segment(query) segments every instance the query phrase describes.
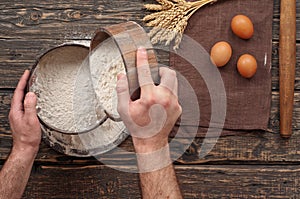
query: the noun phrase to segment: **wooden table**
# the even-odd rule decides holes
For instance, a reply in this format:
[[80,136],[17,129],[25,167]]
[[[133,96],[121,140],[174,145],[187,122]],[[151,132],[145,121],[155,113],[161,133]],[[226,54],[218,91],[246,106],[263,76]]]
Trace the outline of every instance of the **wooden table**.
[[[294,120],[293,125],[294,130],[293,135],[290,139],[285,140],[279,137],[279,116],[278,51],[279,29],[279,0],[274,0],[273,35],[272,84],[272,104],[270,122],[270,129],[274,132],[247,132],[242,136],[229,136],[220,138],[212,151],[203,159],[199,159],[196,153],[203,139],[196,138],[189,149],[175,164],[176,171],[184,198],[300,198],[300,192],[300,94],[300,72],[296,72]],[[10,151],[12,140],[7,116],[10,108],[10,101],[19,78],[25,69],[33,65],[38,55],[47,49],[69,41],[83,41],[90,40],[95,29],[100,26],[132,20],[139,22],[146,12],[141,8],[146,1],[140,0],[118,0],[114,1],[106,0],[93,1],[89,0],[81,1],[43,1],[32,0],[28,1],[0,1],[0,125],[0,164],[3,165]],[[141,198],[140,193],[138,175],[114,170],[102,164],[93,158],[76,158],[57,153],[42,142],[28,185],[24,194],[24,198]],[[129,137],[121,146],[132,151],[132,142]],[[298,28],[297,35],[300,39],[300,17],[298,13],[297,18]],[[300,44],[298,40],[297,64],[300,60]],[[300,13],[300,1],[297,1],[297,12]],[[110,155],[111,159],[116,158]]]

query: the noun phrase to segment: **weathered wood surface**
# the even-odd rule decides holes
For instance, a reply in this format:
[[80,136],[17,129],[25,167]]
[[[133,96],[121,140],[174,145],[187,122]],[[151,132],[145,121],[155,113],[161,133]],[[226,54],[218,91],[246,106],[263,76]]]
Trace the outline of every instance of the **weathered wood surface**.
[[[278,132],[279,130],[279,113],[278,109],[279,105],[279,93],[274,91],[273,94],[270,127],[273,132],[246,132],[241,136],[233,136],[221,137],[212,151],[203,159],[199,159],[196,152],[200,149],[203,138],[199,138],[195,139],[187,153],[178,161],[185,164],[193,163],[206,163],[210,162],[229,163],[233,161],[245,164],[251,163],[254,164],[275,164],[273,163],[287,164],[300,162],[300,147],[298,139],[300,135],[300,124],[295,119],[293,124],[294,130],[294,135],[288,140],[281,139]],[[1,92],[0,93],[0,129],[1,133],[0,146],[0,160],[4,161],[9,153],[11,145],[11,138],[7,116],[9,111],[9,105],[12,94],[13,95],[12,91]],[[94,163],[98,161],[91,159],[73,158],[62,155],[55,152],[44,144],[43,143],[38,156],[37,161],[41,163],[53,163],[68,164],[72,163],[77,164],[81,164],[85,162]],[[300,106],[299,108],[300,93],[296,93],[296,106],[294,112],[294,118],[300,118]],[[129,151],[132,150],[132,143],[130,139],[128,139],[120,146]],[[120,159],[119,154],[112,153],[103,156],[103,157],[118,161]],[[186,139],[182,138],[177,142],[187,143]],[[121,157],[126,157],[125,153]]]
[[[199,159],[197,154],[203,140],[199,137],[195,139],[185,154],[175,162],[179,181],[185,198],[299,198],[300,156],[300,146],[299,142],[300,130],[300,72],[296,71],[295,94],[295,104],[293,122],[294,133],[291,139],[284,140],[279,137],[279,101],[278,70],[279,10],[279,0],[274,0],[273,30],[272,77],[272,104],[270,120],[270,132],[246,132],[241,136],[228,136],[220,138],[212,151],[204,159]],[[0,8],[0,139],[0,166],[4,162],[9,153],[11,145],[11,137],[7,117],[13,92],[19,78],[25,69],[33,65],[37,57],[43,52],[50,48],[66,42],[88,42],[97,27],[132,20],[142,23],[141,19],[145,12],[142,7],[144,3],[154,2],[150,0],[118,0],[114,1],[106,0],[94,1],[90,0],[82,1],[43,1],[31,0],[29,1],[0,1]],[[93,158],[81,158],[69,157],[58,153],[42,143],[24,198],[140,198],[140,192],[138,186],[138,175],[116,171],[105,166]],[[297,1],[297,66],[300,62],[300,0]],[[126,153],[118,154],[113,152],[100,157],[117,161],[125,159],[124,165],[133,161],[128,158]],[[132,142],[129,137],[120,147],[132,151]],[[169,61],[167,56],[161,55],[160,59],[164,62]],[[185,138],[178,139],[178,144],[188,142]]]
[[[184,198],[275,198],[298,198],[300,191],[299,184],[300,166],[261,166],[257,165],[247,166],[241,166],[237,165],[229,166],[217,166],[175,166],[178,179]],[[137,174],[122,172],[103,166],[87,166],[72,168],[73,167],[40,166],[36,166],[32,173],[23,198],[120,198],[140,198],[140,192]]]
[[[23,38],[30,39],[28,38],[59,39],[90,39],[93,31],[101,25],[118,23],[130,20],[141,22],[141,19],[144,14],[143,5],[144,3],[154,2],[150,0],[133,0],[129,1],[123,0],[114,1],[104,0],[94,1],[90,0],[84,1],[84,5],[81,1],[75,1],[67,0],[54,3],[51,1],[43,1],[31,0],[25,2],[20,1],[16,3],[16,1],[10,3],[5,1],[0,2],[0,7],[1,11],[0,15],[1,21],[0,28],[1,26],[0,38],[9,38],[7,39]],[[273,30],[274,39],[279,39],[279,0],[274,0],[274,24],[275,28]],[[297,2],[297,16],[299,19],[300,13],[299,2]],[[300,27],[300,21],[297,21],[297,27]],[[297,38],[300,38],[300,32],[297,33]]]
[[[0,45],[2,48],[0,50],[0,76],[2,77],[0,83],[0,88],[14,88],[18,80],[15,76],[20,76],[24,70],[32,65],[37,57],[44,51],[59,44],[69,41],[78,40],[89,40],[92,36],[97,28],[104,25],[112,24],[132,20],[142,24],[141,19],[145,12],[142,7],[145,2],[141,0],[127,1],[109,1],[104,0],[100,1],[85,1],[84,5],[79,1],[66,1],[55,4],[48,2],[43,2],[35,1],[14,3],[0,2],[0,8],[2,9],[0,13]],[[279,22],[279,0],[275,0],[274,5],[273,32],[273,61],[272,63],[273,89],[278,89],[278,56]],[[300,19],[300,0],[297,4],[297,19]],[[296,76],[296,89],[299,89],[299,71]],[[300,51],[298,49],[297,54],[297,64],[299,64]],[[297,20],[297,24],[300,30],[300,20]],[[297,38],[300,38],[300,31],[297,31]]]
[[[72,40],[53,40],[49,39],[41,40],[43,39],[28,40],[20,39],[16,40],[12,40],[0,39],[0,77],[1,77],[0,84],[0,88],[14,88],[18,81],[18,77],[22,74],[24,70],[30,68],[34,64],[36,59],[44,52],[51,48],[64,43],[72,42]],[[278,67],[279,63],[278,54],[278,42],[274,40],[272,50],[273,48],[272,61],[272,90],[279,90],[279,71]],[[300,71],[296,71],[296,77],[295,88],[296,90],[300,89]],[[300,42],[297,46],[297,65],[300,65]],[[160,58],[160,62],[164,62],[168,61],[168,57],[161,54]],[[76,43],[85,43],[89,44],[89,40],[77,40]]]

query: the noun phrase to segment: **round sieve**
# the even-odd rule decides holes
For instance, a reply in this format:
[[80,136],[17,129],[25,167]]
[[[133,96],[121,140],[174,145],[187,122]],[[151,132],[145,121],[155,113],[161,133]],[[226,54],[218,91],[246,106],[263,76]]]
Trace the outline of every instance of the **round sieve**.
[[[37,108],[46,142],[55,149],[68,155],[83,156],[88,156],[103,153],[113,148],[127,137],[124,124],[120,119],[117,111],[117,99],[115,91],[116,81],[117,83],[116,75],[121,72],[125,72],[128,77],[131,97],[134,100],[139,97],[139,88],[136,70],[136,51],[138,47],[142,46],[148,49],[149,64],[152,77],[155,83],[159,83],[158,67],[155,53],[148,37],[143,28],[133,21],[110,26],[97,30],[91,42],[89,50],[86,46],[75,44],[65,44],[51,49],[42,55],[38,60],[32,70],[28,90],[36,93],[38,100]],[[106,64],[100,63],[105,59],[99,59],[104,56],[110,51],[116,53],[110,55],[110,60],[106,59]],[[113,69],[117,64],[120,69]]]
[[[44,139],[46,143],[56,150],[68,155],[84,157],[100,154],[110,150],[114,148],[124,140],[128,135],[122,122],[115,122],[107,117],[104,110],[95,106],[96,102],[93,88],[91,84],[88,62],[89,49],[83,45],[65,44],[49,50],[40,57],[32,70],[28,85],[28,90],[35,93],[38,98],[37,108],[38,116],[40,120]],[[86,78],[81,80],[81,94],[80,99],[82,108],[79,110],[74,105],[75,83],[79,73]],[[76,133],[77,128],[74,112],[81,114],[81,126],[89,128],[91,123],[98,125],[92,129],[88,129],[85,133]]]
[[[102,109],[102,111],[96,110],[94,104],[96,103],[93,90],[91,86],[90,75],[87,69],[83,75],[87,78],[82,83],[83,92],[85,95],[80,96],[81,100],[85,102],[80,110],[74,110],[73,98],[75,89],[74,84],[79,70],[90,67],[86,61],[90,50],[86,47],[81,45],[65,44],[51,49],[42,55],[38,60],[32,70],[31,76],[29,80],[29,90],[35,93],[38,98],[37,108],[38,116],[41,122],[42,123],[52,129],[64,133],[76,133],[81,132],[85,129],[90,126],[91,123],[102,123],[108,118]],[[80,112],[82,129],[75,128],[78,126],[74,116],[74,111]]]
[[[128,22],[114,25],[102,28],[96,31],[95,35],[92,39],[90,46],[90,68],[92,76],[94,71],[96,71],[99,66],[95,57],[102,57],[104,56],[102,47],[108,44],[110,44],[112,51],[117,51],[114,57],[114,61],[109,61],[109,63],[117,63],[121,61],[124,65],[128,79],[130,93],[132,101],[138,99],[140,92],[136,67],[136,52],[138,48],[142,46],[147,50],[149,65],[151,73],[152,78],[155,84],[159,84],[159,79],[158,64],[155,52],[149,38],[144,30],[140,25],[132,21]],[[116,103],[113,103],[110,110],[104,107],[105,111],[110,118],[116,121],[119,121],[119,116],[116,110]],[[96,89],[100,86],[95,80],[95,78],[92,78],[93,87]],[[115,87],[116,84],[116,77],[110,80]],[[98,99],[103,105],[106,101],[99,99]],[[110,68],[113,65],[115,66],[115,64],[108,64]]]

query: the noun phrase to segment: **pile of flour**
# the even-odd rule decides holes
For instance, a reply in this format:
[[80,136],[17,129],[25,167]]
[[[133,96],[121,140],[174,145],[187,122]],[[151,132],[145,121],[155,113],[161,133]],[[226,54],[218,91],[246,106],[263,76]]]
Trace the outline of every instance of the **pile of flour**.
[[[117,99],[115,90],[117,73],[125,72],[124,66],[121,57],[116,45],[111,40],[104,43],[92,53],[90,57],[88,56],[89,52],[87,48],[76,46],[64,46],[53,50],[44,55],[39,62],[35,71],[35,80],[30,90],[36,93],[38,97],[39,116],[47,125],[59,130],[66,132],[79,132],[92,126],[105,117],[103,108],[112,113],[116,113],[116,109]],[[73,140],[78,146],[84,144],[88,149],[112,142],[120,134],[120,130],[124,130],[124,124],[121,122],[106,121],[99,127],[91,132],[79,135],[82,143],[79,143],[79,139]],[[75,139],[72,135],[69,139]]]
[[[58,130],[72,132],[76,131],[73,108],[74,83],[77,76],[77,72],[80,68],[84,59],[88,56],[88,50],[89,49],[77,46],[63,46],[50,51],[41,58],[36,68],[35,73],[36,78],[30,90],[37,94],[38,98],[37,106],[40,108],[38,114],[44,123]],[[84,114],[83,117],[84,123],[83,125],[94,122],[94,116]],[[86,106],[86,111],[92,111],[92,107]]]
[[90,67],[91,76],[93,84],[97,98],[97,102],[99,102],[103,107],[107,113],[114,117],[119,117],[117,110],[117,98],[116,89],[117,75],[121,73],[125,74],[125,67],[120,53],[114,41],[111,38],[107,39],[91,52],[89,61]]

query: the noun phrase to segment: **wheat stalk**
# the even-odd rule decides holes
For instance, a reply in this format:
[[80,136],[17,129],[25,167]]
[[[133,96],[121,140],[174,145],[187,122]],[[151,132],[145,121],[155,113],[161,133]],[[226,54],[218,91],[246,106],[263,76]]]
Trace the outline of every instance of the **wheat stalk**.
[[147,26],[154,27],[150,32],[149,35],[153,44],[160,43],[165,43],[165,45],[169,45],[174,39],[174,51],[179,47],[185,29],[188,23],[189,18],[200,8],[206,4],[215,2],[218,0],[200,0],[192,2],[188,2],[185,0],[155,0],[160,4],[146,4],[144,7],[148,10],[152,11],[156,11],[156,12],[145,16],[143,19]]

